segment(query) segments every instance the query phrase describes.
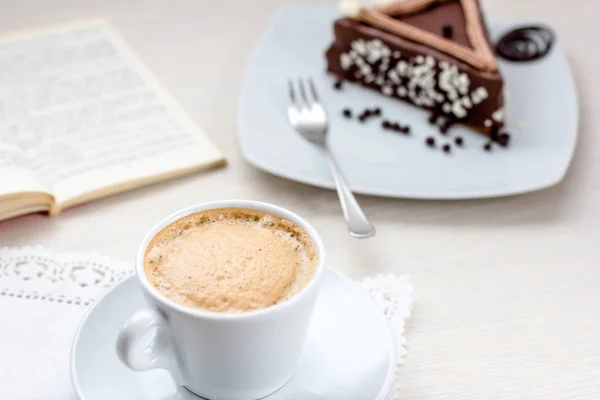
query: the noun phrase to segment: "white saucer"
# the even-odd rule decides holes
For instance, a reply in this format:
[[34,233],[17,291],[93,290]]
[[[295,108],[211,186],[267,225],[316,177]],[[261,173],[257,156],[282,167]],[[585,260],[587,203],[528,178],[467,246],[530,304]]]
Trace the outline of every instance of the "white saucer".
[[[428,121],[428,115],[425,111],[352,84],[345,84],[342,91],[333,90],[333,79],[327,75],[324,52],[332,40],[333,20],[341,16],[336,8],[306,7],[285,7],[278,13],[265,33],[246,71],[238,106],[238,135],[244,158],[253,165],[272,174],[319,187],[334,188],[328,167],[320,151],[292,130],[287,121],[288,79],[303,76],[313,76],[329,114],[331,145],[350,187],[358,193],[382,196],[430,199],[458,199],[492,197],[517,194],[549,187],[561,181],[566,173],[574,151],[577,137],[578,107],[574,81],[565,55],[558,40],[551,51],[544,59],[529,63],[512,63],[499,60],[500,70],[505,80],[508,97],[507,123],[511,138],[510,148],[495,148],[490,154],[482,150],[486,138],[463,127],[455,126],[450,129],[449,138],[444,138]],[[380,126],[381,120],[371,120],[363,124],[344,118],[340,113],[347,106],[357,113],[368,107],[380,106],[386,117],[411,125],[412,135],[408,137],[384,131]],[[460,135],[465,141],[464,148],[454,148],[451,155],[426,147],[425,138],[432,135],[440,145]],[[495,40],[508,29],[523,24],[490,17],[488,19],[491,36]]]
[[[395,362],[393,342],[387,322],[381,310],[361,286],[329,268],[325,273],[323,287],[318,299],[307,342],[297,370],[291,380],[279,391],[264,399],[273,400],[384,400],[391,386],[395,371]],[[115,287],[93,307],[84,319],[75,336],[71,357],[71,376],[74,389],[80,400],[195,400],[200,399],[182,387],[177,386],[166,371],[133,372],[120,363],[115,352],[115,341],[118,330],[133,312],[144,307],[145,303],[134,276]]]

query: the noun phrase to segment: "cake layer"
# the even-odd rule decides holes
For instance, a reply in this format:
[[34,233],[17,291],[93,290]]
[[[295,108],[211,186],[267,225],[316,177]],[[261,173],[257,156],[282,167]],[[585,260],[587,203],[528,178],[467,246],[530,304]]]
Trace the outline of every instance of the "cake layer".
[[477,69],[468,64],[440,51],[349,18],[343,18],[334,23],[334,42],[326,53],[329,72],[345,80],[355,82],[382,93],[408,102],[484,133],[496,132],[504,125],[504,114],[503,81],[498,72],[489,72]]

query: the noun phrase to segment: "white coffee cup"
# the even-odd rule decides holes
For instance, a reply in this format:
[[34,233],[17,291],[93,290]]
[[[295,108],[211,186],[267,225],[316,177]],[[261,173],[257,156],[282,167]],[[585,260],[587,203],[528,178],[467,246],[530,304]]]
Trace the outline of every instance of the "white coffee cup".
[[[290,379],[297,365],[304,343],[325,267],[325,250],[321,239],[313,227],[296,214],[276,206],[260,202],[245,200],[204,202],[175,213],[160,221],[143,239],[136,256],[136,275],[149,307],[133,314],[119,333],[116,346],[118,356],[125,365],[134,370],[141,371],[160,368],[170,371],[176,381],[198,396],[213,400],[238,400],[259,399],[275,392]],[[229,207],[252,209],[275,214],[296,224],[305,230],[312,239],[318,254],[318,265],[312,279],[303,290],[291,298],[268,308],[242,313],[218,313],[184,307],[163,296],[148,281],[144,267],[144,256],[148,245],[154,236],[166,226],[187,215],[205,210]]]

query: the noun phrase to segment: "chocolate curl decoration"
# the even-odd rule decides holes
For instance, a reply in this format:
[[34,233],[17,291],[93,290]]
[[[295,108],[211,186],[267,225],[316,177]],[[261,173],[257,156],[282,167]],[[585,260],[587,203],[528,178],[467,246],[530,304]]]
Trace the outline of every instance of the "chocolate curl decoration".
[[[340,0],[338,3],[338,8],[342,14],[348,17],[354,18],[358,16],[360,9],[364,7],[363,3],[359,0]],[[374,0],[375,5],[379,7],[387,6],[402,0]]]
[[496,49],[498,54],[502,57],[508,60],[522,62],[535,60],[544,57],[551,50],[554,40],[554,35],[551,29],[541,26],[527,26],[510,31],[503,36],[498,43]]
[[341,13],[346,16],[352,18],[356,18],[359,14],[360,11],[363,6],[360,0],[339,0],[338,7]]

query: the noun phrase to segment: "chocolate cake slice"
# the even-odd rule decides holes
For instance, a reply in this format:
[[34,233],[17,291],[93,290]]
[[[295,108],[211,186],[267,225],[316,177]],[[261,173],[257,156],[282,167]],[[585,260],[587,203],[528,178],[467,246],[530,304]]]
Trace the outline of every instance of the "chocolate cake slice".
[[439,117],[445,118],[444,124],[460,123],[496,138],[504,125],[504,106],[503,81],[497,69],[497,63],[478,0],[409,0],[373,8],[359,8],[350,16],[337,20],[334,25],[335,40],[326,53],[329,72],[342,79],[358,83],[372,89],[431,111],[435,120]]

